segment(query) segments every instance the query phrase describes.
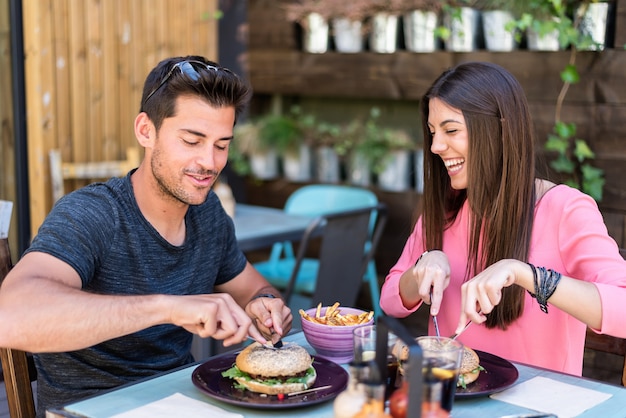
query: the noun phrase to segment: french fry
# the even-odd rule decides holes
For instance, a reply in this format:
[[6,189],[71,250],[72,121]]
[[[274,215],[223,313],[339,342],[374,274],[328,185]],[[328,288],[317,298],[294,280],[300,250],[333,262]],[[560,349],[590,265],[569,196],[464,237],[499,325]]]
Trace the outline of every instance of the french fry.
[[315,316],[310,316],[302,309],[298,310],[301,316],[304,320],[320,324],[336,326],[353,326],[368,323],[373,317],[374,313],[373,311],[365,312],[358,314],[341,314],[341,311],[339,302],[335,302],[334,304],[326,309],[323,316],[321,315],[322,305],[320,302],[316,308]]

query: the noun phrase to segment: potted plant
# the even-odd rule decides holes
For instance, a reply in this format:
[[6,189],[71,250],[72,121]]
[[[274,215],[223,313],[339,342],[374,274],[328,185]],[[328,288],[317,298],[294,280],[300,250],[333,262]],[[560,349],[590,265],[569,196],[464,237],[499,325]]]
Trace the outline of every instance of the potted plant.
[[[332,33],[337,50],[341,52],[360,52],[364,46],[364,41],[363,37],[365,32],[364,21],[370,14],[372,4],[371,0],[355,0],[347,1],[325,0],[300,0],[291,2],[285,5],[286,16],[287,20],[300,24],[304,32],[304,48],[309,52],[326,52],[328,41],[329,27],[332,22]],[[313,43],[321,45],[314,50],[310,50]],[[318,29],[318,33],[313,32]]]
[[408,190],[410,182],[410,170],[411,153],[415,147],[415,143],[409,134],[404,130],[380,126],[379,121],[381,113],[379,108],[375,107],[370,110],[369,118],[362,124],[356,121],[349,125],[352,146],[350,150],[350,161],[351,167],[350,172],[359,174],[363,172],[362,164],[366,164],[378,180],[378,186],[385,190],[398,191]]
[[502,52],[516,50],[520,36],[516,36],[517,29],[515,25],[517,14],[516,5],[514,1],[508,0],[483,0],[476,5],[477,9],[481,11],[482,17],[482,23],[485,46],[486,50]]
[[[229,156],[233,169],[242,175],[250,173],[257,178],[268,180],[278,177],[278,155],[275,149],[271,145],[260,140],[260,124],[255,121],[246,121],[235,126],[234,130],[233,143],[229,151]],[[247,158],[248,165],[244,163],[244,157]]]
[[444,41],[446,50],[456,52],[468,52],[473,51],[479,48],[482,37],[481,14],[477,7],[477,0],[447,0],[443,5],[443,10],[444,30],[440,33]]
[[434,52],[437,48],[437,34],[439,23],[439,15],[443,4],[438,0],[390,0],[393,9],[398,11],[402,16],[403,22],[405,46],[408,51],[417,52]]
[[341,180],[340,160],[340,156],[337,152],[336,145],[341,137],[342,131],[340,125],[323,121],[314,121],[314,126],[312,132],[314,137],[315,159],[315,172],[316,180],[323,183],[337,183]]
[[304,51],[312,53],[324,53],[328,51],[330,13],[327,0],[301,0],[288,3],[284,6],[286,19],[300,25],[303,30],[303,47]]

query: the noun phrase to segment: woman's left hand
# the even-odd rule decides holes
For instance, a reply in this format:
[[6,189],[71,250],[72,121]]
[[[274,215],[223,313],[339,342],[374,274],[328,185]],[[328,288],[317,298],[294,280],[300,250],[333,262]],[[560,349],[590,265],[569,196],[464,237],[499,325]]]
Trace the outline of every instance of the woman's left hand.
[[[488,314],[501,302],[502,296],[502,289],[515,284],[521,285],[527,289],[528,283],[533,287],[532,278],[532,273],[529,266],[525,263],[514,259],[505,259],[495,263],[462,285],[462,299],[461,314],[457,330],[458,333],[464,328],[468,320],[477,323],[482,323],[486,321],[486,314]],[[528,280],[530,274],[530,283]]]

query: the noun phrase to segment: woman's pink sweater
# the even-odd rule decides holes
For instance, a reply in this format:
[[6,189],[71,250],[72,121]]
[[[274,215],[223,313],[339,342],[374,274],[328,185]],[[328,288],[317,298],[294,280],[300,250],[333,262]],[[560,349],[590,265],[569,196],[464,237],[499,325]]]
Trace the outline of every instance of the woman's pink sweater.
[[[529,258],[530,263],[552,269],[570,277],[595,283],[599,291],[602,304],[602,326],[599,332],[626,338],[626,262],[620,255],[615,241],[609,236],[601,214],[596,204],[589,196],[565,185],[559,185],[549,190],[537,204]],[[458,338],[467,346],[511,360],[581,376],[586,325],[549,304],[549,314],[542,313],[535,299],[526,293],[524,314],[506,330],[488,329],[481,325],[473,324]],[[461,285],[464,281],[468,247],[468,219],[469,206],[466,202],[453,225],[444,232],[443,249],[449,259],[451,271],[450,284],[444,293],[438,320],[441,335],[452,335],[458,324],[460,313]],[[407,241],[398,261],[391,269],[382,288],[380,305],[389,316],[406,317],[420,306],[404,307],[399,294],[399,279],[403,272],[412,267],[423,252],[421,218]],[[429,334],[434,334],[433,324],[429,323]]]

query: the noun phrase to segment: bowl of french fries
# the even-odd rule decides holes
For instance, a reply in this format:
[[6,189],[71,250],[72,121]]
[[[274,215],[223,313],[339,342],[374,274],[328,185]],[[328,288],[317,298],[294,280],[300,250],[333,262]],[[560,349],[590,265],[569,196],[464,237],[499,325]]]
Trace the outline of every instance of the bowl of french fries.
[[338,363],[347,363],[353,359],[353,331],[356,327],[374,323],[374,312],[342,306],[337,302],[331,306],[323,306],[319,304],[314,308],[299,311],[301,318],[302,329],[307,341],[316,352],[316,356]]

